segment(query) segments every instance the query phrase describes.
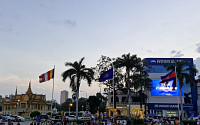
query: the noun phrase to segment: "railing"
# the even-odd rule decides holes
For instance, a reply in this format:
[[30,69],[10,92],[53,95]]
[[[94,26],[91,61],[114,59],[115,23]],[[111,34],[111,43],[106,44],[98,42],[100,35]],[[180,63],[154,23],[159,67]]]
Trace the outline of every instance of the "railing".
[[[128,102],[116,102],[116,106],[127,106],[128,104]],[[140,102],[131,102],[130,105],[140,105]],[[114,105],[112,104],[114,103],[110,102],[110,106]]]

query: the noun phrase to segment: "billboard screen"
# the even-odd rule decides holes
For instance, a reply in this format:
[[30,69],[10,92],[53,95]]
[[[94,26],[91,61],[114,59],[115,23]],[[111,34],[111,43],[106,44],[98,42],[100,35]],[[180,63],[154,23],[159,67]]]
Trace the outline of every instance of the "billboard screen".
[[[179,95],[177,96],[181,95],[179,94],[179,90],[177,86],[180,86],[179,85],[179,84],[178,80],[177,83],[178,85],[176,85],[175,81],[173,80],[163,83],[159,83],[162,81],[160,80],[152,80],[153,90],[151,92],[151,96],[175,96]],[[181,92],[183,96],[183,92],[181,88]]]

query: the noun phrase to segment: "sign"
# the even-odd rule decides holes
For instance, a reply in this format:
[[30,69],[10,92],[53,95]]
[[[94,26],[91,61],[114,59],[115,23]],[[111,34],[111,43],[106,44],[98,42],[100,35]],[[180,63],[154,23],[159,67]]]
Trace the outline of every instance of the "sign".
[[[177,110],[178,109],[178,105],[174,103],[174,104],[160,103],[148,103],[148,107],[149,109],[153,109],[157,110],[155,109],[166,110],[168,109],[173,110]],[[195,107],[191,104],[183,104],[184,111],[185,110],[193,110],[194,108]],[[180,109],[180,104],[179,107]]]
[[151,65],[168,65],[166,64],[170,65],[175,63],[175,61],[180,62],[185,61],[189,63],[188,65],[192,66],[193,64],[193,59],[191,58],[145,58],[145,62],[146,61]]

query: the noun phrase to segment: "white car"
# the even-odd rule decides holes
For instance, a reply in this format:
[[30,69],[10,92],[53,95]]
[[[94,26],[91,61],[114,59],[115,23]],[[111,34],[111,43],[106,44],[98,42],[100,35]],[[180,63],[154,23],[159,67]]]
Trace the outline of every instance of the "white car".
[[26,119],[20,116],[17,116],[18,120],[24,122],[25,120]]
[[68,119],[76,119],[76,116],[72,115],[70,115],[65,117]]
[[26,119],[20,116],[14,115],[10,116],[14,118],[13,122],[14,121],[23,121],[24,123],[25,120]]
[[8,120],[14,121],[16,119],[10,115],[3,115],[5,116],[1,116],[7,121],[10,121]]

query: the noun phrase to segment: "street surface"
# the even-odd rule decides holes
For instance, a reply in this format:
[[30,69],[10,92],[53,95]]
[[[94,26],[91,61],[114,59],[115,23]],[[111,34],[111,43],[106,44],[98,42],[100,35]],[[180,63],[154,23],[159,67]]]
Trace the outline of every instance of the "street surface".
[[[25,122],[20,122],[20,125],[30,125],[31,121],[32,122],[34,121],[30,119],[26,119]],[[18,122],[13,122],[13,125],[17,125]],[[5,122],[5,125],[8,125],[8,122]]]

